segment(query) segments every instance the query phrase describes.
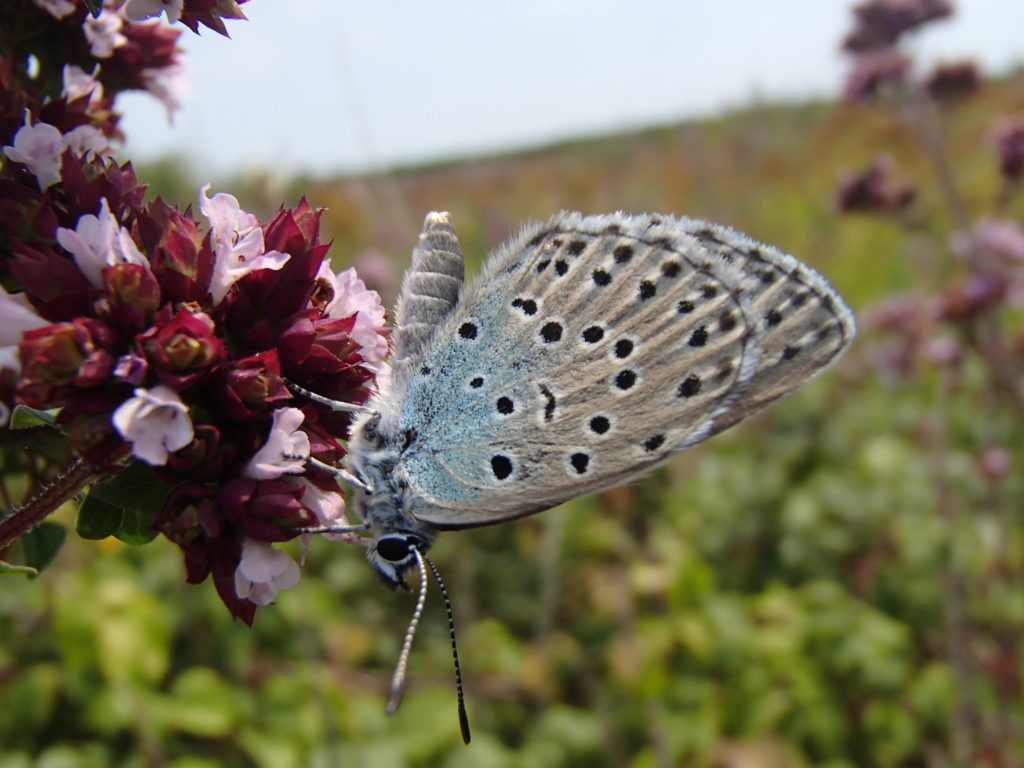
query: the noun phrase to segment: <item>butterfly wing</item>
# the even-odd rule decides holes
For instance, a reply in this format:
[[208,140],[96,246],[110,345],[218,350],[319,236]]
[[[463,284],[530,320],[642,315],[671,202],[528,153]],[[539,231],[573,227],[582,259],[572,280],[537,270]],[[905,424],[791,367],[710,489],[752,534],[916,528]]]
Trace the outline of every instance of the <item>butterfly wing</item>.
[[482,275],[468,288],[416,363],[403,394],[397,422],[409,441],[398,468],[414,493],[413,515],[441,528],[460,528],[494,523],[539,511],[576,496],[627,482],[674,454],[734,424],[817,374],[844,350],[855,333],[852,313],[822,277],[790,256],[729,229],[695,220],[652,216],[561,214],[543,225],[531,227],[489,259]]

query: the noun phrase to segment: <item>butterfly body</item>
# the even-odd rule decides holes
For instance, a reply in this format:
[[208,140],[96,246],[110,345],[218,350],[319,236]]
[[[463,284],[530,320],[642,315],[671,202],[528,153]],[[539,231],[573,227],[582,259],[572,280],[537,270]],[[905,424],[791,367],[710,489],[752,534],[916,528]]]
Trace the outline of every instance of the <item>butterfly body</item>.
[[852,312],[822,277],[792,257],[730,229],[698,220],[616,214],[596,216],[565,213],[527,229],[490,258],[481,274],[469,287],[463,284],[462,257],[447,214],[429,214],[399,301],[392,380],[370,402],[372,412],[355,422],[349,444],[349,470],[367,486],[356,506],[374,538],[368,557],[387,584],[404,585],[401,573],[415,562],[409,547],[426,550],[437,531],[492,524],[547,509],[568,499],[630,481],[684,449],[736,423],[816,375],[843,352],[855,334]]

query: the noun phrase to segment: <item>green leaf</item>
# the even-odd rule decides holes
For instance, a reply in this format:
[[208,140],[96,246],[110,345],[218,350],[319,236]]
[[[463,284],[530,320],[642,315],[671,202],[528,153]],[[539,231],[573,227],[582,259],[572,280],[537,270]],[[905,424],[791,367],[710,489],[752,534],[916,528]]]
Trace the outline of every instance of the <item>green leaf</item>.
[[21,541],[26,565],[39,571],[43,570],[54,558],[65,540],[65,529],[56,523],[44,522],[21,537]]
[[60,409],[41,410],[18,404],[13,410],[10,421],[10,429],[25,429],[40,426],[56,426],[56,417]]
[[38,575],[38,569],[28,566],[12,564],[6,561],[0,560],[0,574],[11,573],[20,573],[32,576]]
[[90,494],[81,505],[76,522],[76,531],[82,539],[99,540],[115,534],[120,526],[125,510],[122,508],[99,499],[94,494]]
[[153,540],[159,532],[151,526],[156,516],[147,516],[124,509],[118,529],[114,534],[118,539],[128,544],[135,545],[145,544]]
[[89,494],[104,502],[142,515],[154,519],[161,509],[167,497],[169,490],[167,483],[163,482],[149,466],[136,462],[131,465],[121,474],[95,484]]
[[81,507],[76,525],[76,531],[82,538],[95,540],[113,536],[127,544],[140,545],[152,541],[158,533],[152,526],[156,516],[124,508],[118,505],[110,503],[90,494]]

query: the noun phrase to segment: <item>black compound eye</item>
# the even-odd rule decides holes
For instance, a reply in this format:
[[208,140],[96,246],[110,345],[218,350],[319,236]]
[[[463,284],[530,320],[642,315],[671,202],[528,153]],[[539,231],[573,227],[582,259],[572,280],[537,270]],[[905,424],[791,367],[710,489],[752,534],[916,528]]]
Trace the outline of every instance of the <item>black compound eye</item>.
[[408,557],[410,554],[413,544],[406,536],[386,536],[378,539],[376,550],[378,555],[385,560],[392,562],[398,562]]

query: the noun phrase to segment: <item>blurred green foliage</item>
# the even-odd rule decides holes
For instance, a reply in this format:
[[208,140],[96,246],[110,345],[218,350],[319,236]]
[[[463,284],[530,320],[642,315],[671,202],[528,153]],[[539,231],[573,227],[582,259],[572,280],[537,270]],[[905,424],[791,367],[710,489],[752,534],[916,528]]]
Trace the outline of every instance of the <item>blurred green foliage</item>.
[[[954,765],[958,739],[972,740],[968,754],[1010,754],[1024,748],[1021,627],[1024,623],[1024,487],[1018,471],[994,480],[977,471],[977,456],[991,444],[1009,447],[1012,467],[1021,467],[1024,425],[988,400],[990,370],[968,360],[950,391],[938,367],[890,377],[871,359],[869,330],[842,364],[766,413],[698,447],[636,484],[497,528],[443,535],[432,552],[453,596],[474,736],[471,747],[460,744],[443,603],[432,594],[412,658],[410,690],[394,718],[384,716],[385,693],[413,599],[380,588],[355,546],[314,541],[300,585],[260,612],[252,630],[231,621],[210,585],[187,586],[178,551],[162,538],[144,547],[70,537],[55,563],[35,578],[7,574],[0,596],[0,768],[126,766],[293,768],[299,766],[478,766],[488,768],[593,766],[767,768]],[[831,200],[838,174],[887,150],[909,178],[929,179],[929,162],[911,135],[885,110],[820,104],[791,107],[759,106],[717,119],[499,157],[334,181],[254,179],[248,188],[230,190],[260,216],[302,192],[327,210],[322,221],[336,264],[357,263],[369,282],[391,298],[426,210],[450,209],[467,255],[477,262],[524,219],[543,218],[562,208],[684,213],[730,224],[817,266],[858,309],[900,292],[935,290],[947,273],[921,269],[921,252],[946,251],[953,224],[940,211],[936,185],[923,183],[910,220],[837,216]],[[1024,78],[992,84],[944,121],[949,156],[972,212],[982,214],[1000,192],[994,154],[983,138],[993,115],[1024,110]],[[139,174],[173,202],[196,194],[168,162],[161,173]],[[60,521],[73,528],[74,509]],[[1024,201],[1010,203],[1019,219]]]

